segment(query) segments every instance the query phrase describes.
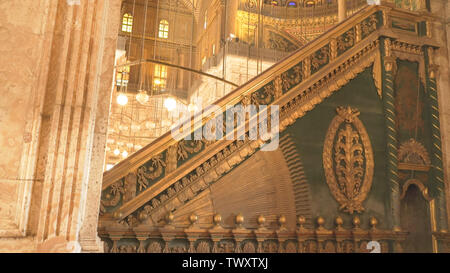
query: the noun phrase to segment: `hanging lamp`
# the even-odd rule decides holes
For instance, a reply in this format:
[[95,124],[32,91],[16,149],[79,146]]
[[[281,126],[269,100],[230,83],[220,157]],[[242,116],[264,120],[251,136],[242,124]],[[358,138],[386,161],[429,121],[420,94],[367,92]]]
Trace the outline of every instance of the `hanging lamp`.
[[142,35],[141,53],[140,58],[140,65],[139,86],[138,94],[136,95],[136,99],[140,104],[145,105],[149,100],[149,96],[147,90],[146,91],[144,87],[145,77],[145,70],[144,57],[145,37],[147,21],[147,16],[148,0],[146,2],[144,13],[144,25]]

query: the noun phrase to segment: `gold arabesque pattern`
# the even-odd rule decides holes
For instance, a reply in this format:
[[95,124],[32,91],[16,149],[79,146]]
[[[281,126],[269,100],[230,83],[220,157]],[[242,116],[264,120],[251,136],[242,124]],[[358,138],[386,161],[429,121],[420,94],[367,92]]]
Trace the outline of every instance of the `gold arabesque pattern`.
[[338,115],[333,119],[329,127],[324,144],[323,163],[327,183],[333,195],[340,205],[340,209],[351,214],[355,212],[361,212],[365,209],[362,204],[369,192],[372,184],[374,163],[372,149],[368,134],[364,126],[358,117],[360,113],[358,110],[348,106],[336,108]]

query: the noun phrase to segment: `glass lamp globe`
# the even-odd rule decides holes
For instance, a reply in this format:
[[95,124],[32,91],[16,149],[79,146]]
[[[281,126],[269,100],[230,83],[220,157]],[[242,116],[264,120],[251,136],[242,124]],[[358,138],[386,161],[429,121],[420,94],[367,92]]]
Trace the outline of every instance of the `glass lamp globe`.
[[154,122],[148,121],[145,123],[145,127],[148,129],[153,129],[157,126],[156,125]]
[[141,104],[146,104],[149,100],[149,96],[146,91],[142,90],[140,90],[138,94],[136,96],[136,100]]
[[139,125],[133,124],[131,126],[131,130],[134,131],[139,131],[141,128]]
[[128,156],[128,152],[127,151],[123,151],[122,156],[124,158],[126,158]]
[[198,109],[197,105],[196,105],[192,103],[188,105],[188,111],[190,112],[194,112],[198,111]]
[[115,149],[114,152],[114,153],[117,157],[120,153],[120,150],[119,149]]
[[177,104],[176,100],[173,98],[166,98],[164,101],[164,106],[168,111],[172,111],[176,108]]
[[123,93],[119,93],[117,97],[117,103],[122,106],[126,105],[128,102],[128,97]]

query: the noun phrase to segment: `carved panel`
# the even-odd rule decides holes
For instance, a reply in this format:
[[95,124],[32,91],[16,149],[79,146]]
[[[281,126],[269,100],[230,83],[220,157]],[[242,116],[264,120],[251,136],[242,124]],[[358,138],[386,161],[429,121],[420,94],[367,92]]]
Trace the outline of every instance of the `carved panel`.
[[366,198],[370,190],[372,182],[374,165],[372,148],[368,135],[364,126],[358,117],[360,113],[358,110],[350,107],[338,107],[337,110],[338,115],[333,119],[329,127],[324,144],[323,161],[327,183],[333,195],[340,205],[340,209],[351,214],[355,212],[362,212],[364,208],[362,203]]

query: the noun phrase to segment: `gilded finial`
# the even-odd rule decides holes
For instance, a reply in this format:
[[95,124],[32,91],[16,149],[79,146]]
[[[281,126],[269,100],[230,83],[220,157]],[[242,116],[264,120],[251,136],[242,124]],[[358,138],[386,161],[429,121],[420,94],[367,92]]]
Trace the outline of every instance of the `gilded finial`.
[[217,214],[214,215],[213,220],[213,221],[215,225],[219,225],[220,224],[222,220],[222,216],[221,215],[217,213]]
[[193,225],[198,221],[198,216],[194,213],[193,213],[189,216],[189,220],[192,226]]
[[360,228],[360,222],[361,224],[360,219],[358,216],[357,217],[356,215],[353,219],[353,222],[354,228]]
[[174,216],[172,212],[170,212],[166,215],[165,219],[167,224],[171,224],[173,222],[174,218]]
[[304,225],[306,222],[306,218],[303,216],[298,216],[297,221],[298,225],[299,223],[298,232],[302,232],[306,230],[306,227],[305,229]]
[[286,229],[285,225],[286,223],[286,219],[285,215],[281,215],[278,217],[279,231],[285,231]]
[[297,221],[301,228],[306,222],[306,218],[303,216],[299,216],[297,219]]
[[139,220],[143,221],[147,219],[148,215],[145,210],[144,210],[140,212],[138,216]]
[[370,224],[372,228],[372,229],[376,229],[377,223],[378,225],[378,221],[373,215],[370,219]]
[[239,227],[241,227],[244,221],[244,217],[240,212],[237,216],[236,214],[235,221],[236,225]]
[[264,223],[265,225],[266,219],[263,215],[259,215],[257,219],[257,222],[260,227],[263,227]]
[[342,230],[343,221],[342,217],[338,216],[337,218],[336,216],[335,222],[336,226],[336,230]]
[[286,222],[286,217],[284,215],[280,215],[279,219],[278,217],[278,221],[280,225],[280,226],[284,226]]
[[115,211],[113,214],[113,217],[116,219],[122,219],[123,217],[123,213],[119,211]]
[[323,226],[325,222],[324,218],[319,216],[316,221],[319,229],[322,228],[323,228]]

